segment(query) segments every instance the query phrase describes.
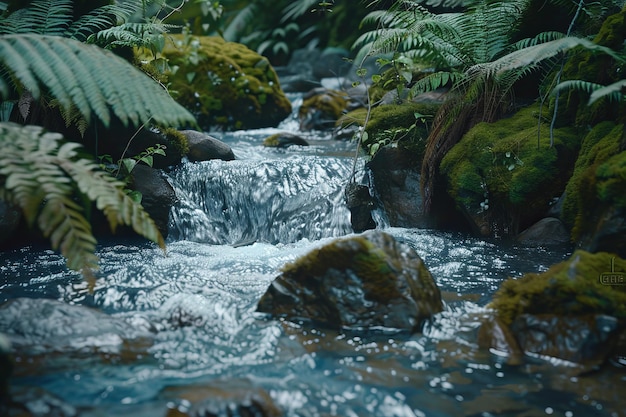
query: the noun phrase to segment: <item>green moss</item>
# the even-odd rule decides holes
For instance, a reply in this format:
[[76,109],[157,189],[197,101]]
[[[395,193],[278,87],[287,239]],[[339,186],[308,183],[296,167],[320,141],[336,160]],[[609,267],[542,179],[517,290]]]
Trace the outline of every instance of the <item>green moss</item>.
[[363,281],[363,285],[369,299],[383,302],[392,298],[400,296],[392,284],[399,271],[392,266],[388,255],[370,241],[363,237],[354,238],[337,240],[321,248],[312,251],[293,262],[284,266],[282,271],[285,276],[306,280],[313,279],[323,276],[331,269],[343,271],[349,269]]
[[348,103],[348,97],[346,93],[339,91],[327,90],[323,93],[314,95],[304,100],[299,110],[300,117],[304,117],[308,113],[313,110],[320,111],[324,114],[327,119],[334,120],[339,119],[347,107]]
[[605,314],[614,316],[622,320],[626,320],[626,285],[605,285],[600,282],[601,275],[610,272],[617,272],[622,276],[626,276],[626,261],[611,254],[603,252],[593,254],[580,250],[573,253],[569,260],[554,265],[547,272],[527,274],[518,279],[510,278],[504,281],[489,306],[496,310],[496,314],[504,323],[511,324],[519,314],[555,314],[560,315]]
[[599,166],[596,172],[597,180],[597,190],[599,199],[604,203],[614,206],[620,209],[626,209],[626,150],[612,157],[605,163]]
[[[366,128],[368,134],[361,146],[372,155],[376,152],[370,152],[374,144],[378,144],[378,148],[391,143],[401,142],[403,146],[415,158],[416,164],[421,163],[424,153],[425,146],[428,135],[428,124],[438,109],[437,105],[418,103],[406,103],[382,105],[372,108],[369,122]],[[365,120],[367,109],[360,108],[344,115],[337,122],[337,126],[344,126],[354,123],[362,126]]]
[[206,129],[218,127],[225,128],[250,128],[275,126],[291,112],[291,104],[282,91],[277,75],[266,58],[240,44],[226,41],[220,37],[177,35],[169,35],[162,54],[168,61],[171,71],[167,73],[172,95],[178,102],[194,113],[201,127]]
[[589,218],[597,203],[596,178],[596,173],[600,165],[606,162],[614,155],[618,154],[623,127],[612,122],[602,122],[597,125],[587,134],[583,140],[577,161],[576,161],[573,173],[566,186],[562,212],[562,218],[566,225],[572,229],[572,239],[577,240],[580,236],[585,220]]
[[488,200],[488,206],[506,208],[513,212],[521,209],[530,218],[546,210],[551,199],[561,194],[569,174],[562,172],[571,162],[580,142],[577,132],[569,127],[554,130],[554,146],[550,147],[549,127],[543,122],[538,133],[538,106],[532,106],[521,110],[510,118],[502,119],[494,123],[480,123],[470,130],[452,150],[443,158],[440,169],[447,181],[449,193],[459,205],[472,212],[484,211],[484,203]]
[[280,144],[279,140],[280,136],[280,134],[273,134],[265,139],[263,142],[263,146],[270,147],[278,147]]
[[187,137],[177,129],[169,127],[163,130],[162,132],[165,136],[171,146],[175,148],[179,154],[183,155],[187,155],[189,151],[189,145]]

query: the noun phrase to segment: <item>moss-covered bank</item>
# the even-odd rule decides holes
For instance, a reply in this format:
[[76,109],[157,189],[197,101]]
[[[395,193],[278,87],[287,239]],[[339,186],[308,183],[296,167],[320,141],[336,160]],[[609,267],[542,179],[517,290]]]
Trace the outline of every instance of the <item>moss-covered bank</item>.
[[443,159],[440,167],[447,184],[447,190],[459,209],[470,218],[477,230],[484,227],[483,234],[502,235],[515,235],[544,216],[554,199],[560,196],[570,176],[576,153],[580,145],[581,136],[574,128],[561,128],[554,131],[554,141],[551,147],[549,126],[543,119],[539,120],[539,106],[530,106],[519,111],[512,116],[492,123],[480,123],[471,129]]

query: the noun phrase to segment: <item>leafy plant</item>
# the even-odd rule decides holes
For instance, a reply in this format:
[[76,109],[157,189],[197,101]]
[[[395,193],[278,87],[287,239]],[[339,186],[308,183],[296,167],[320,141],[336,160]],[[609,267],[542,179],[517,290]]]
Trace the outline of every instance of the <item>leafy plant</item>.
[[[76,123],[76,114],[80,114],[78,123],[83,127],[96,121],[108,128],[115,117],[126,127],[155,123],[163,126],[195,124],[194,117],[171,98],[165,89],[127,61],[100,47],[84,43],[90,36],[124,22],[131,15],[152,2],[144,0],[131,0],[93,9],[74,20],[74,2],[69,0],[34,0],[27,6],[0,17],[0,102],[16,104],[25,120],[33,102],[38,101],[44,106],[52,105],[60,108],[66,123]],[[78,143],[65,142],[61,134],[46,131],[39,126],[0,122],[0,198],[12,202],[20,207],[28,224],[39,228],[52,245],[67,258],[68,267],[82,271],[89,278],[97,264],[97,258],[94,254],[95,242],[87,214],[92,203],[104,213],[113,231],[120,225],[129,225],[138,233],[164,247],[164,241],[154,223],[140,205],[124,192],[124,184],[104,171],[81,150]],[[152,154],[163,151],[158,147],[136,157],[148,162]]]
[[81,271],[89,277],[93,269],[97,268],[97,258],[94,253],[96,242],[85,214],[88,210],[82,198],[75,198],[85,196],[89,202],[93,201],[98,209],[104,212],[112,231],[120,225],[130,225],[136,232],[157,243],[164,249],[164,239],[144,209],[123,191],[124,184],[100,169],[97,164],[79,156],[80,145],[72,142],[64,142],[61,134],[46,131],[38,126],[26,126],[0,121],[0,186],[0,198],[18,205],[30,227],[36,225],[49,240],[53,249],[58,250],[66,257],[68,268]]
[[374,11],[364,20],[364,24],[375,23],[377,28],[361,36],[356,45],[361,47],[361,53],[396,53],[410,58],[417,64],[435,69],[409,86],[413,94],[434,90],[443,85],[450,85],[448,99],[442,106],[433,122],[422,169],[422,183],[425,211],[429,210],[433,200],[435,180],[441,160],[469,128],[482,121],[489,122],[496,120],[511,109],[513,87],[521,78],[551,62],[556,64],[556,59],[569,50],[582,46],[591,50],[616,55],[612,50],[595,44],[589,40],[556,32],[543,32],[531,38],[515,42],[513,36],[523,14],[530,4],[530,0],[501,1],[478,0],[464,3],[465,9],[461,12],[435,14],[421,4],[426,1],[397,1],[389,11]]

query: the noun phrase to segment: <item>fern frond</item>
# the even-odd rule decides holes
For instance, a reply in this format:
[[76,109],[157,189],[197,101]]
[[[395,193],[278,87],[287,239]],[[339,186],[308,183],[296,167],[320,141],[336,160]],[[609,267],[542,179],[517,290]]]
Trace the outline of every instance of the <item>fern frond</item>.
[[69,28],[72,22],[73,14],[73,0],[35,0],[28,7],[19,10],[0,21],[0,34],[33,33],[60,36]]
[[84,42],[92,35],[103,30],[108,29],[127,22],[129,18],[142,9],[144,1],[128,1],[109,5],[105,5],[97,8],[82,16],[77,20],[73,22],[69,28],[65,32],[63,36]]
[[415,96],[415,95],[426,92],[435,90],[441,87],[445,87],[449,84],[458,84],[465,76],[463,73],[438,71],[427,75],[416,82],[411,88],[411,94]]
[[165,41],[164,34],[168,32],[168,29],[176,26],[154,23],[124,23],[124,24],[102,30],[92,35],[88,38],[88,42],[97,44],[107,49],[110,49],[115,46],[122,46],[143,48],[147,48],[154,51],[157,46],[163,47]]
[[86,272],[97,267],[97,258],[94,253],[96,244],[90,225],[83,215],[83,207],[73,198],[80,193],[86,195],[106,216],[113,230],[120,224],[131,225],[137,233],[155,242],[164,249],[164,241],[154,223],[140,205],[127,196],[123,190],[124,184],[99,169],[98,165],[88,160],[78,158],[79,144],[70,142],[62,144],[63,138],[61,134],[46,132],[39,126],[0,122],[0,174],[2,194],[20,207],[28,224],[37,226],[50,241],[52,248],[59,251],[66,259],[69,268]]
[[602,85],[600,84],[590,82],[581,80],[568,80],[562,82],[555,86],[551,93],[553,95],[561,92],[565,90],[576,90],[585,92],[590,93],[602,87]]
[[[74,40],[52,36],[19,34],[0,36],[0,65],[5,66],[10,72],[35,98],[39,98],[44,90],[48,90],[67,110],[73,105],[77,107],[85,119],[89,121],[93,113],[108,127],[113,114],[125,125],[131,124],[138,126],[151,119],[164,125],[179,125],[196,122],[193,116],[169,96],[166,91],[145,74],[121,58],[94,45],[88,45]],[[0,77],[6,76],[0,72]]]
[[623,61],[625,59],[609,48],[597,44],[589,40],[582,38],[569,36],[561,38],[524,48],[510,53],[488,64],[486,68],[495,73],[499,73],[524,67],[531,69],[536,68],[539,63],[546,59],[555,57],[560,54],[575,48],[581,46],[592,52],[601,52],[610,56],[619,61]]
[[258,5],[251,2],[242,9],[238,11],[236,15],[223,31],[222,37],[228,41],[238,41],[240,38],[242,29],[243,29],[253,22],[258,12]]
[[626,78],[618,81],[607,86],[602,87],[597,89],[591,93],[588,104],[590,105],[601,98],[606,97],[610,100],[620,101],[623,100],[626,94]]

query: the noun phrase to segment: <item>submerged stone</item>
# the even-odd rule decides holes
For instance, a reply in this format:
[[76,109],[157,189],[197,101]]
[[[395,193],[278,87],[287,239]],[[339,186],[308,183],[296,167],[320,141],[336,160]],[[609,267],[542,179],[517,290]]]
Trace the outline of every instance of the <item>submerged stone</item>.
[[377,230],[365,232],[361,235],[337,240],[311,252],[283,268],[282,274],[276,278],[258,303],[257,311],[294,320],[310,320],[328,328],[339,329],[361,329],[388,328],[413,332],[421,329],[422,324],[434,314],[443,310],[440,292],[432,276],[417,253],[410,247],[397,241],[388,234]]

